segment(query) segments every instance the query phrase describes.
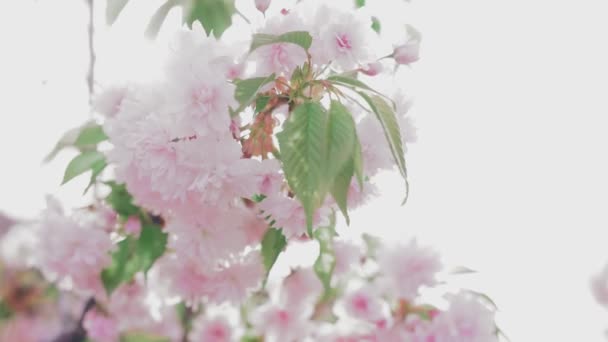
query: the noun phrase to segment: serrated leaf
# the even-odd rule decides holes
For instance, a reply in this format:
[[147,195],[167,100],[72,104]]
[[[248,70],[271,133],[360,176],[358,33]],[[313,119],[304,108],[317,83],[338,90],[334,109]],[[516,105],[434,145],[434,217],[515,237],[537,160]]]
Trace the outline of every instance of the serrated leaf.
[[100,165],[105,164],[105,156],[101,152],[95,151],[85,151],[72,159],[69,163],[64,174],[62,185],[66,183],[75,177],[79,175],[95,168],[99,168]]
[[363,99],[367,102],[372,110],[376,115],[382,126],[393,157],[400,172],[405,181],[406,189],[406,195],[403,203],[406,203],[409,192],[409,185],[407,177],[407,171],[405,161],[404,153],[399,125],[394,111],[380,96],[370,96],[362,92],[358,92]]
[[145,36],[150,39],[154,39],[159,34],[160,29],[171,9],[175,7],[179,4],[179,0],[168,0],[157,9],[152,17],[149,22],[145,32]]
[[350,220],[348,214],[348,194],[350,187],[351,181],[354,174],[354,168],[352,158],[343,166],[342,170],[335,179],[330,190],[333,197],[340,210],[344,216],[348,225],[350,224]]
[[133,215],[139,214],[140,210],[137,206],[133,204],[133,199],[127,190],[125,184],[118,184],[114,182],[108,182],[105,184],[111,187],[111,191],[108,195],[105,200],[107,204],[113,208],[115,212],[125,219]]
[[183,22],[187,24],[189,28],[192,28],[192,24],[196,21],[200,22],[208,35],[213,34],[216,38],[220,38],[223,33],[232,23],[232,16],[237,12],[234,4],[234,0],[189,0],[183,11]]
[[116,20],[128,2],[128,0],[107,0],[106,9],[106,21],[108,25],[112,25]]
[[355,142],[353,152],[353,163],[354,173],[356,177],[358,183],[361,190],[363,189],[364,178],[363,165],[363,159],[361,146],[357,135],[355,135]]
[[293,31],[278,35],[264,34],[254,34],[252,38],[252,42],[250,48],[250,52],[262,46],[273,44],[282,43],[288,43],[295,44],[301,47],[306,50],[308,50],[312,43],[312,36],[308,32],[304,31]]
[[341,172],[345,163],[352,158],[356,132],[355,123],[349,110],[337,100],[331,100],[330,107],[328,114],[327,127],[327,154],[325,162],[326,168],[326,174],[330,181],[333,180],[336,175]]
[[159,226],[151,224],[144,224],[137,240],[134,236],[129,236],[118,243],[117,248],[112,254],[112,262],[110,266],[102,271],[101,276],[104,287],[109,295],[123,283],[130,282],[137,273],[141,271],[145,273],[149,270],[157,259],[164,254],[167,241],[167,234],[163,232]]
[[371,18],[372,22],[371,27],[376,33],[380,34],[381,30],[381,24],[378,18],[374,16]]
[[335,235],[335,212],[331,218],[330,226],[318,228],[314,233],[314,238],[319,242],[319,254],[313,266],[314,270],[324,287],[325,293],[329,293],[331,290],[331,279],[335,266],[336,260],[333,248],[333,238]]
[[347,197],[354,171],[353,155],[356,136],[356,132],[355,123],[351,114],[346,107],[339,102],[335,100],[331,102],[328,117],[327,131],[328,153],[325,162],[326,167],[325,176],[327,180],[331,183],[329,187],[332,195],[346,219],[349,224],[349,219],[347,209]]
[[235,98],[239,104],[239,107],[233,112],[233,116],[239,113],[252,103],[260,90],[266,85],[274,81],[276,77],[274,73],[266,77],[259,77],[236,81]]
[[284,172],[289,185],[302,204],[306,215],[307,229],[309,236],[312,236],[312,223],[315,210],[321,205],[327,191],[323,186],[327,183],[325,179],[323,162],[326,154],[325,132],[327,117],[325,110],[319,103],[306,102],[295,108],[284,124],[283,131],[277,134]]
[[266,270],[266,274],[268,275],[277,259],[279,255],[283,250],[286,245],[286,239],[283,234],[281,229],[269,228],[265,234],[261,242],[263,261]]
[[108,140],[107,136],[104,132],[102,127],[96,124],[94,125],[90,125],[83,127],[78,136],[74,142],[73,145],[79,148],[83,148],[97,145],[99,143]]

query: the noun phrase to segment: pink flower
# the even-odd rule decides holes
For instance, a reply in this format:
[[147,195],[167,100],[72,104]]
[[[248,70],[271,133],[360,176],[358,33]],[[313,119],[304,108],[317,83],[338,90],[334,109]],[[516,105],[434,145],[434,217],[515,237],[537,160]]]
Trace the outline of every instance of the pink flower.
[[369,76],[375,76],[379,74],[383,71],[383,66],[381,62],[377,61],[375,62],[369,63],[359,69],[359,71]]
[[61,329],[59,322],[51,321],[47,321],[37,318],[22,316],[13,316],[10,320],[0,321],[0,341],[5,342],[45,342],[56,336],[60,333]]
[[311,325],[307,313],[292,307],[284,306],[278,306],[274,304],[269,304],[255,312],[251,319],[253,325],[255,329],[259,334],[264,335],[264,341],[273,342],[299,341],[304,339],[310,331]]
[[343,70],[353,70],[358,64],[367,63],[373,59],[370,47],[370,43],[373,39],[373,35],[370,26],[365,19],[357,15],[353,11],[346,12],[339,9],[321,6],[317,11],[314,21],[313,44],[311,47],[311,53],[317,63],[324,64],[330,62]]
[[386,170],[394,168],[394,163],[392,155],[388,146],[386,140],[382,127],[376,118],[370,115],[366,115],[357,125],[357,133],[360,140],[363,158],[364,173],[368,176],[373,176],[380,170]]
[[302,308],[302,310],[312,309],[307,305],[313,305],[318,297],[323,293],[323,287],[318,277],[314,272],[312,268],[299,268],[292,271],[283,281],[281,289],[281,301],[286,307],[295,308]]
[[335,240],[333,245],[334,249],[334,253],[336,260],[334,268],[333,274],[338,277],[345,274],[359,266],[360,260],[362,256],[361,249],[356,245],[350,242],[342,240]]
[[266,11],[270,5],[271,1],[272,0],[255,0],[255,5],[258,10],[259,11],[265,14]]
[[398,64],[408,65],[419,60],[419,53],[420,41],[414,40],[399,46],[395,47],[393,54],[393,57]]
[[136,216],[130,216],[126,222],[125,221],[124,228],[125,232],[132,235],[139,235],[140,232],[142,227],[141,223],[138,217]]
[[601,272],[593,277],[591,281],[591,287],[592,293],[596,301],[604,307],[608,308],[608,266],[606,266]]
[[373,293],[369,288],[361,288],[346,295],[343,300],[346,311],[349,315],[355,318],[371,322],[375,322],[379,320],[383,317],[382,310],[382,303],[379,297]]
[[435,342],[459,342],[463,341],[472,342],[497,342],[496,329],[494,321],[494,313],[473,297],[461,293],[451,298],[449,310],[441,313],[433,319],[432,326],[432,334]]
[[[263,46],[257,49],[252,53],[250,58],[255,62],[256,66],[255,74],[259,76],[266,76],[275,73],[277,76],[282,75],[290,77],[295,68],[304,64],[307,59],[306,51],[301,47],[297,45],[288,43],[280,43]],[[289,14],[276,16],[271,18],[266,21],[266,25],[260,31],[260,33],[266,33],[275,35],[279,35],[286,32],[306,30],[299,16],[293,13],[287,13]]]
[[380,269],[384,272],[383,280],[387,292],[400,299],[413,299],[417,295],[418,291],[421,286],[431,286],[436,283],[435,278],[436,273],[441,269],[441,264],[437,255],[431,250],[427,248],[419,247],[416,241],[412,240],[408,245],[386,246],[378,251],[378,262]]
[[45,237],[40,240],[38,250],[42,269],[61,278],[69,278],[78,290],[89,291],[101,291],[101,284],[98,273],[110,263],[110,251],[113,247],[109,234],[103,230],[81,225],[73,219],[65,216],[54,200],[48,198],[48,209],[43,213],[40,225],[40,234]]
[[109,118],[115,117],[121,110],[123,101],[127,95],[129,89],[125,86],[110,86],[105,88],[94,96],[92,106],[94,111],[103,115]]
[[[259,204],[260,209],[264,212],[260,216],[265,217],[271,214],[271,218],[274,222],[273,227],[282,228],[284,234],[287,238],[298,237],[306,232],[306,217],[304,209],[298,200],[285,196],[276,194],[268,197]],[[313,222],[314,228],[328,223],[327,217],[329,213],[329,209],[325,207],[321,207],[314,215]]]
[[216,303],[229,302],[235,304],[242,303],[250,293],[261,285],[265,272],[261,257],[258,252],[252,252],[245,257],[233,260],[229,266],[221,269],[217,272],[214,278],[214,290],[211,299]]
[[170,292],[180,297],[190,304],[196,306],[203,299],[207,298],[212,292],[214,288],[214,284],[213,273],[203,261],[185,256],[167,255],[157,262],[160,272],[166,275],[169,285]]
[[202,315],[193,323],[193,329],[190,335],[189,341],[196,342],[229,342],[233,341],[232,327],[225,318],[219,317],[212,319],[204,316],[206,315]]
[[84,319],[83,325],[89,337],[98,342],[118,342],[119,336],[118,324],[115,320],[104,315],[94,309],[87,312]]

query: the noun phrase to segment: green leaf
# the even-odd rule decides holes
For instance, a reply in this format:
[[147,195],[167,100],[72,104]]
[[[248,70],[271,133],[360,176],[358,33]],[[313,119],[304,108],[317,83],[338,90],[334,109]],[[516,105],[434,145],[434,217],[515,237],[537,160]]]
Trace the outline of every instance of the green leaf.
[[379,94],[378,92],[363,82],[353,77],[348,76],[344,75],[333,75],[326,78],[326,80],[331,82],[335,84],[358,88],[374,92]]
[[233,116],[239,113],[252,103],[260,90],[266,85],[274,81],[276,77],[274,73],[266,77],[259,77],[242,80],[235,81],[236,86],[235,93],[235,98],[239,104],[239,107],[233,112]]
[[120,284],[128,282],[132,280],[136,273],[143,271],[145,275],[157,259],[164,254],[167,241],[167,234],[163,232],[159,226],[152,224],[144,224],[140,233],[140,237],[137,240],[134,236],[129,236],[118,243],[117,250],[112,253],[112,262],[110,266],[102,271],[101,278],[107,293],[111,294]]
[[358,92],[363,99],[367,102],[372,110],[376,115],[382,126],[392,154],[396,164],[401,174],[405,181],[406,189],[406,195],[403,203],[406,203],[409,192],[409,185],[407,177],[407,171],[405,161],[404,153],[399,125],[394,111],[380,96],[370,96],[362,92]]
[[69,163],[64,174],[62,185],[66,183],[75,177],[83,173],[93,169],[98,168],[105,163],[105,156],[101,152],[95,151],[85,151],[72,159]]
[[364,181],[363,164],[363,159],[361,146],[359,141],[358,136],[355,136],[355,141],[353,153],[353,164],[354,172],[358,182],[360,189],[362,189]]
[[107,182],[106,184],[111,187],[111,191],[105,200],[114,210],[118,214],[123,218],[126,219],[131,216],[139,214],[140,210],[137,206],[133,204],[133,199],[127,190],[125,184],[118,184],[114,182]]
[[145,36],[150,39],[154,39],[158,34],[162,25],[171,9],[175,7],[179,4],[179,0],[168,0],[157,9],[152,17],[149,22],[145,32]]
[[331,183],[329,186],[331,193],[349,224],[349,219],[347,211],[347,196],[354,171],[353,152],[355,147],[356,133],[355,123],[349,110],[338,101],[333,100],[330,105],[330,109],[328,114],[327,135],[327,155],[325,161],[325,177]]
[[364,0],[355,0],[355,6],[358,8],[364,7],[366,3],[366,1]]
[[73,146],[79,136],[81,131],[86,127],[90,126],[93,123],[87,123],[85,125],[70,129],[69,131],[65,132],[58,142],[56,144],[52,151],[43,159],[45,163],[50,161],[55,158],[56,155],[63,149],[69,146]]
[[103,163],[100,163],[96,164],[92,167],[92,171],[91,176],[89,183],[85,189],[83,194],[86,194],[92,185],[96,183],[97,178],[106,167],[107,165],[106,161],[104,159]]
[[145,274],[147,273],[157,259],[163,255],[165,251],[167,240],[167,234],[163,232],[160,226],[150,224],[142,226],[139,239],[138,238],[137,250],[141,268]]
[[106,21],[108,25],[112,25],[116,20],[126,5],[128,1],[129,0],[107,0],[106,11]]
[[312,43],[312,36],[308,32],[304,31],[292,31],[280,35],[262,34],[254,34],[252,40],[250,48],[250,52],[262,46],[273,44],[282,43],[290,43],[295,44],[301,47],[306,50],[308,50]]
[[377,33],[380,34],[381,30],[381,24],[378,18],[374,16],[371,18],[372,20],[371,28]]
[[137,332],[138,333],[128,333],[124,335],[120,338],[120,342],[170,342],[170,338],[150,334]]
[[344,216],[348,225],[350,224],[350,220],[348,214],[348,193],[350,188],[351,180],[354,174],[354,166],[352,158],[343,166],[342,170],[335,179],[330,190],[333,197],[340,210]]
[[255,112],[256,114],[264,110],[264,109],[267,105],[270,99],[270,97],[268,96],[260,96],[256,99]]
[[331,218],[330,226],[318,228],[314,233],[314,238],[319,242],[319,254],[313,266],[315,272],[323,285],[326,294],[331,292],[331,279],[333,271],[335,267],[336,260],[333,248],[333,238],[335,235],[335,212]]
[[277,134],[284,172],[289,185],[303,205],[306,216],[308,234],[312,237],[312,223],[315,210],[321,205],[327,191],[324,185],[328,183],[324,180],[324,160],[326,153],[325,131],[327,119],[326,110],[318,103],[306,102],[295,108],[284,124],[283,131]]
[[97,145],[100,142],[108,140],[107,136],[104,132],[102,127],[96,124],[94,125],[89,125],[84,127],[80,132],[73,145],[79,148],[84,148]]
[[208,36],[212,34],[217,38],[220,38],[223,33],[232,23],[232,17],[236,12],[234,0],[189,0],[183,10],[183,21],[187,24],[189,28],[192,28],[192,24],[196,21],[200,21]]
[[281,253],[286,245],[286,239],[283,234],[281,229],[269,228],[265,234],[262,240],[262,253],[264,265],[266,270],[266,274],[269,274],[280,253]]
[[328,114],[327,127],[327,154],[325,162],[326,169],[325,172],[330,181],[334,179],[334,177],[340,173],[347,161],[352,158],[356,132],[355,123],[349,110],[337,100],[331,100],[330,107]]

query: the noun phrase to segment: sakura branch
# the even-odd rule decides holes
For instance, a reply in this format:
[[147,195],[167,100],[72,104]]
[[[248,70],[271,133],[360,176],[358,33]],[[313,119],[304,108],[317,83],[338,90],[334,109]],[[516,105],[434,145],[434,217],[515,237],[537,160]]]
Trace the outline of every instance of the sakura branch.
[[[191,20],[209,3],[193,0],[187,22],[193,29],[180,31],[174,36],[162,79],[153,84],[128,81],[120,85],[106,87],[96,95],[92,109],[99,119],[69,133],[55,149],[76,148],[82,152],[69,163],[64,178],[64,183],[90,170],[90,182],[105,190],[105,195],[84,209],[65,210],[51,197],[36,229],[35,265],[52,285],[79,298],[95,298],[95,305],[86,311],[82,324],[89,340],[100,342],[131,341],[382,341],[489,342],[498,340],[493,307],[482,297],[463,290],[429,301],[424,294],[441,292],[440,279],[445,276],[438,254],[414,241],[389,245],[374,238],[348,240],[339,236],[341,216],[348,225],[351,212],[379,194],[373,182],[380,171],[396,170],[404,177],[404,198],[408,188],[405,150],[417,137],[409,113],[409,101],[399,88],[384,93],[366,84],[369,79],[394,76],[384,65],[410,64],[417,60],[419,38],[395,49],[391,55],[374,50],[380,25],[356,10],[345,10],[305,1],[275,16],[269,16],[244,47],[206,36],[210,23]],[[281,275],[274,264],[288,264],[287,251],[303,246],[316,255],[313,263],[293,266]],[[36,328],[39,321],[30,320],[11,306],[11,320],[0,329],[9,340],[38,341],[15,335],[24,320]],[[256,1],[259,11],[267,12],[270,1]]]

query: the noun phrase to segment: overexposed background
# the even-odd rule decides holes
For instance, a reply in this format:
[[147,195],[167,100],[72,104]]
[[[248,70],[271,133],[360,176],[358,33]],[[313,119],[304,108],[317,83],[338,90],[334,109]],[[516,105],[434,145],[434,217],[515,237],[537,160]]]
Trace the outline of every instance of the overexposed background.
[[[607,2],[603,0],[416,0],[409,4],[402,0],[368,0],[369,10],[383,19],[384,30],[393,41],[402,33],[400,23],[406,20],[423,32],[422,60],[402,74],[407,91],[416,99],[413,111],[419,127],[419,140],[407,153],[412,189],[409,203],[401,208],[402,186],[396,175],[387,174],[377,181],[384,196],[353,215],[352,231],[367,231],[389,238],[403,239],[416,236],[442,253],[447,264],[462,264],[480,272],[463,278],[463,284],[490,294],[500,306],[499,323],[513,342],[562,341],[600,342],[608,322],[608,314],[592,301],[587,279],[607,260],[608,196],[608,44]],[[88,65],[86,26],[88,21],[85,0],[24,0],[0,2],[0,157],[0,209],[21,218],[33,218],[44,206],[44,193],[55,193],[69,205],[77,205],[86,178],[59,187],[64,167],[74,155],[67,151],[47,166],[40,162],[64,131],[85,121],[89,117],[85,76]],[[155,48],[142,40],[145,25],[161,0],[133,0],[113,28],[106,28],[103,21],[103,1],[96,1],[98,67],[96,71],[98,81],[142,76],[154,55]],[[237,0],[237,7],[255,22],[262,19],[253,12],[253,0]],[[159,39],[178,26],[179,13],[172,13]],[[235,17],[233,37],[246,28],[241,19]],[[274,0],[271,12],[277,10],[293,1]]]

